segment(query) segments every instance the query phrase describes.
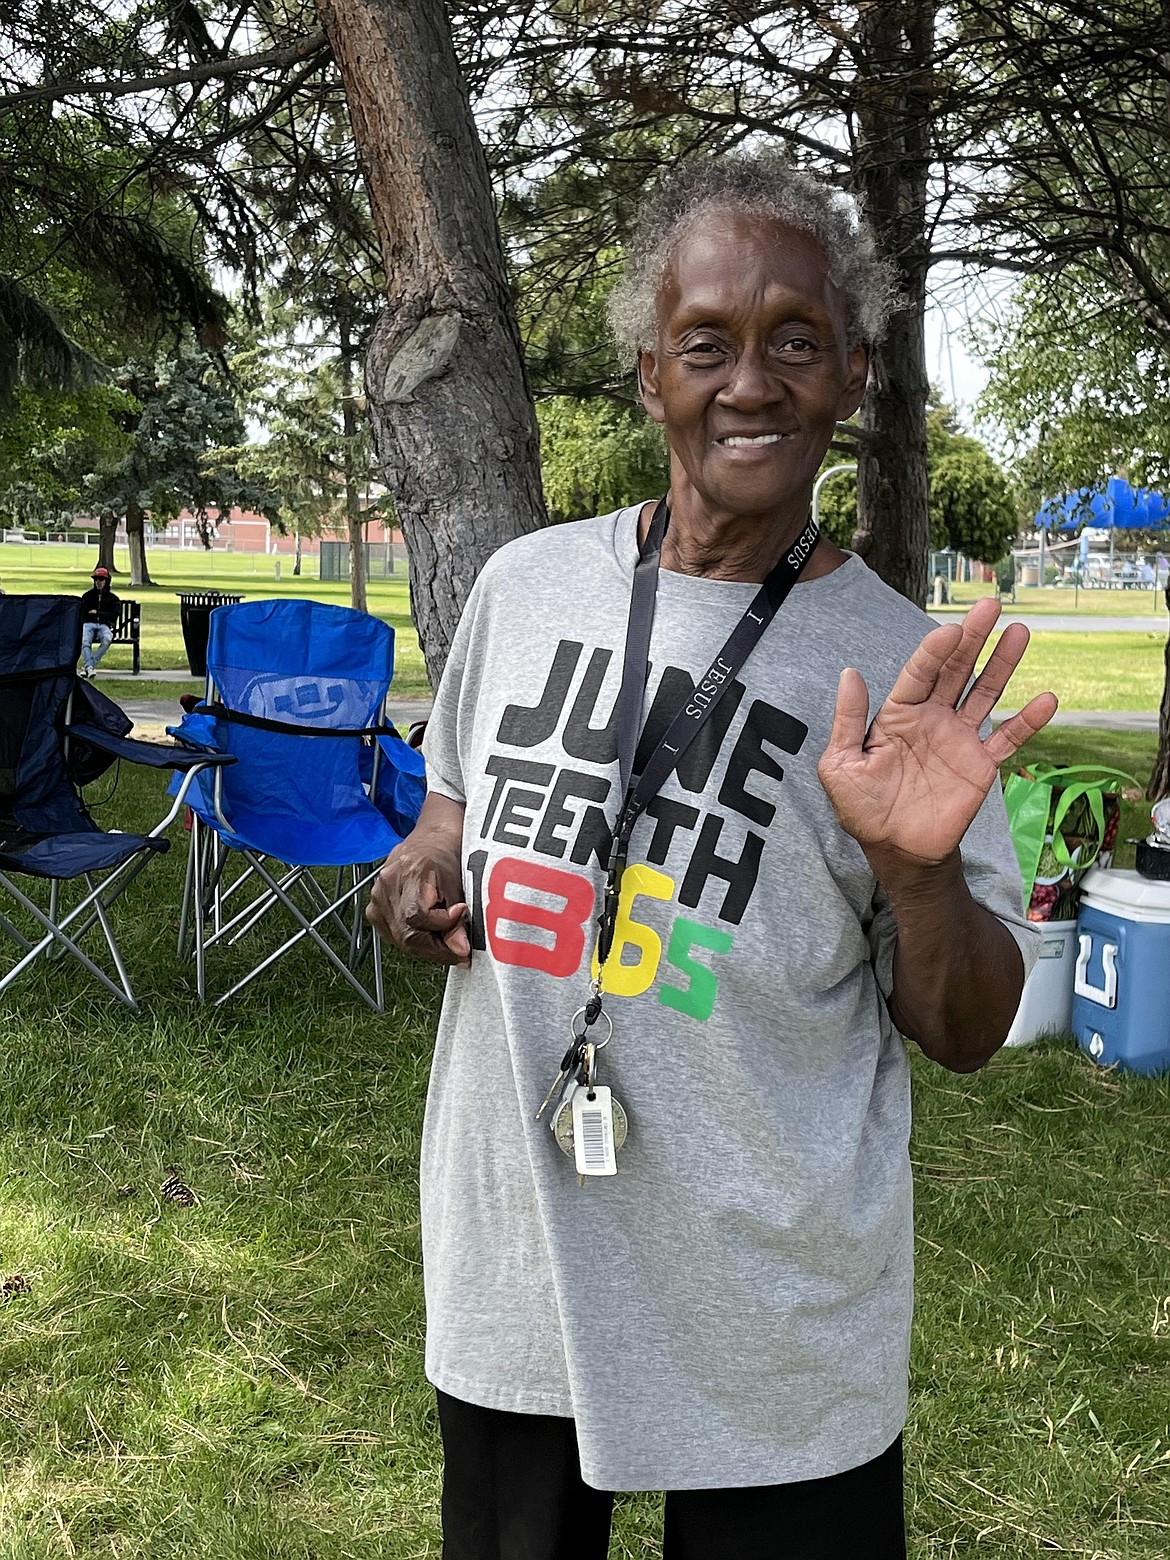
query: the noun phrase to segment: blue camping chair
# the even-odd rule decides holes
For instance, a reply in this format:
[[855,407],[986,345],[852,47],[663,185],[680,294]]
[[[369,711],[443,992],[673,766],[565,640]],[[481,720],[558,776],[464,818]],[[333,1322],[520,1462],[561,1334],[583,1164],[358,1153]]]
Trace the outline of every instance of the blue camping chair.
[[[394,630],[376,618],[349,608],[301,600],[273,600],[222,606],[211,612],[206,701],[170,731],[180,740],[235,758],[233,767],[199,777],[187,798],[194,815],[180,930],[180,954],[195,956],[198,993],[206,995],[205,962],[208,950],[242,941],[277,910],[293,920],[296,930],[215,1000],[224,1003],[293,948],[311,942],[358,995],[378,1011],[384,1006],[380,944],[363,919],[363,895],[387,855],[417,818],[425,785],[421,760],[385,722],[385,704],[393,670]],[[368,958],[373,972],[372,990],[361,978],[361,967]]]
[[[231,760],[128,739],[132,723],[118,706],[76,675],[82,624],[79,598],[36,595],[0,597],[0,889],[17,907],[15,921],[0,913],[0,931],[21,951],[16,964],[0,978],[0,992],[45,956],[71,954],[117,998],[136,1011],[137,1005],[109,918],[109,909],[152,858],[169,849],[165,833],[198,776]],[[147,835],[106,832],[91,817],[79,791],[119,759],[177,772],[176,800],[165,818]],[[104,933],[117,982],[79,945],[95,925]],[[47,909],[13,880],[21,877],[49,882]],[[65,909],[64,885],[83,884],[80,900]]]

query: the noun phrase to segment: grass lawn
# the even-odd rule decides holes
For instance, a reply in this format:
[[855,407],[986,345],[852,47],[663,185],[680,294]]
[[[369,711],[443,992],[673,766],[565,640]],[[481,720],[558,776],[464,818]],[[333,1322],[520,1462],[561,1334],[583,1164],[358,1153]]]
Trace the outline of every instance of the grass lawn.
[[1065,710],[1155,711],[1159,708],[1165,679],[1166,632],[1162,629],[1144,633],[1034,631],[1022,665],[1012,681],[1005,703],[1018,707],[1038,692],[1055,691]]
[[[156,589],[135,592],[143,604],[142,675],[105,688],[115,698],[177,698],[186,688],[168,684],[147,687],[149,671],[185,667],[176,590],[202,586],[243,593],[246,599],[304,596],[348,605],[347,583],[322,583],[315,577],[316,560],[305,561],[312,573],[293,579],[290,558],[281,558],[282,579],[274,579],[275,558],[266,555],[160,551],[149,556]],[[1027,660],[1013,687],[1021,704],[1035,692],[1053,689],[1067,709],[1157,710],[1165,676],[1166,610],[1161,595],[1158,615],[1152,611],[1149,633],[1035,633]],[[5,545],[0,552],[3,585],[10,591],[80,592],[87,587],[93,553],[76,545]],[[370,609],[396,629],[396,665],[393,693],[402,698],[431,696],[409,608],[406,574],[397,580],[369,582]],[[1153,592],[1083,591],[1080,596],[1083,611],[1141,615],[1150,605]],[[1048,589],[1021,594],[1020,611],[1071,612],[1072,592]],[[114,646],[103,662],[105,668],[130,670],[130,647]],[[955,586],[955,603],[965,607],[993,586]],[[130,591],[116,579],[114,590]]]
[[[0,1558],[144,1556],[159,1560],[390,1560],[438,1555],[439,1451],[432,1402],[422,1374],[423,1311],[415,1169],[439,976],[390,956],[387,1013],[372,1016],[308,959],[254,984],[228,1013],[199,1007],[173,949],[186,839],[176,828],[173,849],[133,886],[115,914],[146,1016],[133,1019],[67,964],[47,968],[0,1001],[0,1168],[6,1187],[0,1217]],[[1165,1154],[1170,1083],[1103,1074],[1066,1043],[1002,1054],[980,1075],[957,1078],[915,1057],[918,1294],[907,1449],[911,1555],[917,1560],[983,1555],[1010,1560],[1054,1552],[1106,1560],[1163,1560],[1170,1551],[1170,1196]],[[1149,768],[1153,734],[1046,732],[1028,754]],[[160,778],[125,768],[101,818],[107,827],[145,826],[162,813]],[[658,1553],[656,1500],[622,1499],[611,1556],[643,1559]],[[196,1195],[189,1207],[160,1194],[175,1171]]]
[[1020,761],[1041,760],[1056,763],[1094,763],[1127,771],[1145,783],[1151,773],[1157,750],[1157,733],[1150,731],[1115,731],[1082,727],[1062,727],[1050,726],[1031,739],[1019,756]]
[[157,679],[151,679],[147,673],[136,677],[131,675],[124,678],[98,678],[94,685],[102,692],[117,702],[132,700],[170,701],[178,708],[178,700],[181,695],[190,692],[203,695],[205,679],[190,677],[181,681]]
[[[130,590],[127,572],[113,580],[114,593],[142,601],[141,656],[142,674],[127,679],[135,691],[151,670],[186,668],[177,591],[207,588],[242,594],[247,600],[301,597],[349,605],[349,583],[321,582],[316,576],[316,559],[306,560],[306,573],[293,578],[291,557],[280,557],[282,579],[275,580],[276,558],[263,555],[148,549],[148,562],[156,587]],[[89,587],[95,552],[72,544],[42,546],[6,544],[0,550],[0,579],[9,593],[80,593]],[[430,689],[411,616],[405,570],[398,578],[368,582],[369,610],[392,625],[396,633],[394,692],[399,697],[430,697]],[[112,646],[102,664],[105,669],[130,671],[132,662],[130,646]],[[169,687],[161,696],[138,691],[137,697],[176,697],[185,689]],[[127,570],[124,548],[116,554],[120,569]]]
[[[1018,588],[1014,604],[1006,596],[1002,598],[1005,612],[1035,614],[1149,617],[1161,626],[1164,634],[1167,621],[1167,610],[1164,591],[1081,589],[1048,586],[1044,588]],[[942,611],[963,611],[979,598],[996,593],[995,583],[972,582],[967,584],[955,583],[949,587],[949,603]]]

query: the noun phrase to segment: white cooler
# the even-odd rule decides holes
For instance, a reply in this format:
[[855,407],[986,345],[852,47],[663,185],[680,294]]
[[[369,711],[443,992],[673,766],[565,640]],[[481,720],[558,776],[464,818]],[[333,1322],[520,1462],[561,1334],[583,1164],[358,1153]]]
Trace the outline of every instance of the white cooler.
[[1039,958],[1024,985],[1019,1009],[1005,1043],[1009,1047],[1027,1046],[1045,1035],[1071,1033],[1075,967],[1077,954],[1076,920],[1035,923],[1042,936]]

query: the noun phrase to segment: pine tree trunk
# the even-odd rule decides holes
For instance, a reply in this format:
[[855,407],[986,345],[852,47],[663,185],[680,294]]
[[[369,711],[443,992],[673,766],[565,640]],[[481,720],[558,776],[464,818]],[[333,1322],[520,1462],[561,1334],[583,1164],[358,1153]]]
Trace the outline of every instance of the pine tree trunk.
[[148,587],[153,585],[147,564],[145,534],[145,513],[137,503],[128,504],[126,520],[128,547],[131,573],[130,582],[132,587]]
[[356,494],[356,489],[351,489],[347,481],[346,517],[350,567],[350,587],[351,605],[354,609],[364,612],[368,610],[367,600],[364,535],[364,528],[359,511],[351,496]]
[[860,31],[868,68],[857,86],[858,124],[855,182],[884,253],[895,265],[903,307],[894,315],[887,337],[874,352],[870,384],[860,418],[863,431],[858,471],[858,525],[853,547],[888,584],[921,606],[926,603],[930,527],[926,457],[926,408],[928,393],[923,322],[927,268],[926,191],[929,166],[931,98],[929,86],[934,37],[934,5],[927,0],[860,7]]
[[[1159,715],[1159,732],[1158,749],[1150,782],[1146,794],[1149,801],[1157,801],[1170,794],[1170,636],[1165,647],[1165,677]],[[1167,606],[1170,610],[1170,582],[1166,590]]]
[[99,523],[99,545],[98,566],[105,567],[113,575],[117,572],[115,566],[115,544],[117,516],[104,516]]
[[346,516],[350,566],[349,570],[351,606],[358,611],[367,612],[365,540],[355,466],[355,445],[358,431],[354,397],[354,350],[347,323],[342,319],[340,330],[343,434],[343,460]]
[[377,325],[366,358],[366,389],[376,446],[408,550],[412,608],[432,684],[437,683],[463,603],[484,561],[503,541],[545,525],[536,421],[528,389],[486,165],[457,65],[442,0],[318,0],[320,14],[342,77],[383,254],[390,304]]

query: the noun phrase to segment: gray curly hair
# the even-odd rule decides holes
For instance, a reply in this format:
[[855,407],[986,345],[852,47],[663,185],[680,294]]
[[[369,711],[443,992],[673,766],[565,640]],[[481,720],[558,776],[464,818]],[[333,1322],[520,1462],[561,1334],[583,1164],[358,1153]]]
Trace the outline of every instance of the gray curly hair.
[[830,276],[844,296],[849,346],[879,341],[896,298],[892,267],[878,255],[873,232],[850,195],[793,166],[782,153],[770,150],[753,153],[739,153],[682,165],[666,175],[643,203],[629,241],[624,272],[609,297],[610,326],[620,349],[632,357],[657,344],[656,299],[664,274],[681,239],[700,217],[713,210],[735,208],[809,233],[819,241],[828,259]]

